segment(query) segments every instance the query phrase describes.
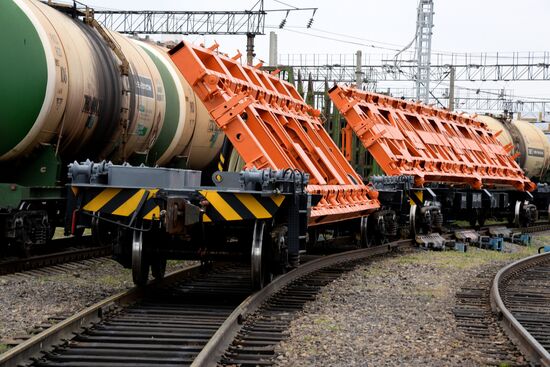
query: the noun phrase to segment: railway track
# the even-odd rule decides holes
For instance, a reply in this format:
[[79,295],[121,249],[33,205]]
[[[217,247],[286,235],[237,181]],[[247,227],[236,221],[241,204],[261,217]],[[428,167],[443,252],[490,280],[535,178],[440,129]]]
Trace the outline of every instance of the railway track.
[[518,228],[518,230],[524,233],[535,233],[539,232],[550,231],[550,224],[548,223],[535,223],[535,225],[528,227],[526,227]]
[[491,291],[491,302],[493,311],[497,313],[500,323],[505,331],[529,360],[536,365],[550,367],[550,253],[531,256],[513,263],[501,269],[494,278]]
[[[91,241],[87,237],[79,238],[79,243],[75,244],[75,238],[66,238],[55,240],[56,244],[55,248],[66,248],[65,250],[51,253],[38,255],[25,258],[17,258],[0,260],[0,275],[12,274],[50,267],[60,266],[63,264],[112,255],[112,250],[110,246],[90,247],[85,247],[91,245]],[[59,270],[63,270],[62,266]]]
[[491,283],[500,266],[495,265],[469,279],[455,296],[456,304],[453,310],[457,327],[462,333],[467,341],[476,346],[476,350],[480,351],[481,364],[489,366],[528,366],[521,353],[509,339],[502,332],[497,319],[491,310],[490,297]]
[[145,288],[136,288],[105,300],[44,331],[0,356],[0,366],[15,366],[32,360],[34,366],[103,366],[186,365],[207,366],[218,362],[227,363],[237,360],[253,364],[270,364],[274,345],[282,338],[285,328],[298,310],[309,300],[313,298],[321,287],[352,267],[353,263],[376,255],[411,246],[413,241],[396,241],[387,245],[331,255],[309,261],[292,271],[279,277],[259,292],[252,294],[249,268],[217,263],[207,271],[198,265],[173,273],[161,282],[152,282]]

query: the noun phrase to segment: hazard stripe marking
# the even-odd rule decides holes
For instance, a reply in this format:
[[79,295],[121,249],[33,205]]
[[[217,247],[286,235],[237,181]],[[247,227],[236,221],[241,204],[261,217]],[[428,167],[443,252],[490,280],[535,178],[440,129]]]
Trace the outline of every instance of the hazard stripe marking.
[[272,214],[262,206],[258,200],[254,196],[250,194],[236,194],[237,199],[246,206],[246,207],[256,218],[260,219],[264,219],[271,218]]
[[241,201],[237,199],[236,194],[232,193],[222,192],[218,192],[220,195],[231,207],[234,210],[241,216],[243,220],[250,219],[257,219],[254,215]]
[[125,202],[112,212],[113,215],[128,216],[134,212],[139,204],[146,191],[145,189],[140,189],[132,196]]
[[157,219],[161,218],[160,217],[160,207],[158,206],[156,206],[144,216],[143,219],[149,220],[153,220],[153,217]]
[[285,196],[283,195],[274,195],[270,197],[277,206],[279,208],[284,200]]
[[[421,191],[414,191],[413,190],[412,195],[414,195],[418,198],[420,202],[423,202],[423,192]],[[410,205],[416,205],[415,201],[411,198],[409,198]]]
[[108,213],[112,213],[118,208],[129,200],[132,196],[138,192],[138,189],[122,189],[121,191],[101,208],[101,212]]
[[241,220],[242,218],[218,193],[214,191],[208,191],[204,190],[200,192],[221,215],[226,220]]
[[277,205],[271,197],[256,197],[256,199],[260,201],[261,205],[270,213],[274,213],[279,209],[280,205]]
[[104,190],[98,195],[85,205],[83,209],[87,211],[96,212],[98,211],[121,191],[121,189],[108,188]]

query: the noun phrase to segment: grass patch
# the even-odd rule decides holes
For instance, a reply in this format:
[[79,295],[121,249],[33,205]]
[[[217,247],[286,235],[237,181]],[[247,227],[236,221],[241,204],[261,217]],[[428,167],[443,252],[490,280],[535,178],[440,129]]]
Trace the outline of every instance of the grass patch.
[[121,285],[124,281],[126,277],[122,276],[105,275],[105,276],[100,277],[97,279],[97,283],[103,285],[114,287]]
[[411,290],[410,294],[417,297],[424,298],[427,300],[435,298],[443,298],[447,293],[447,286],[441,285],[437,285],[428,287],[424,287],[418,284],[415,290]]
[[1,343],[0,344],[0,354],[4,353],[10,349],[10,348],[7,344]]
[[396,258],[394,261],[401,264],[425,264],[440,268],[449,268],[468,269],[481,265],[497,261],[517,260],[536,253],[539,247],[532,245],[530,246],[519,247],[519,251],[508,253],[481,249],[473,247],[469,247],[468,251],[464,253],[455,251],[446,251],[442,252],[428,251],[417,252]]
[[[508,226],[508,222],[509,221],[505,220],[487,219],[484,224],[484,226],[496,225],[500,224]],[[452,225],[461,228],[471,227],[469,221],[463,220],[453,221]]]
[[363,275],[373,277],[384,276],[389,275],[392,273],[384,267],[378,266],[375,264],[372,265],[370,265],[364,269],[363,270]]
[[334,331],[338,331],[341,329],[340,328],[335,322],[332,318],[325,316],[321,316],[313,320],[314,324],[318,325],[324,329],[325,330]]

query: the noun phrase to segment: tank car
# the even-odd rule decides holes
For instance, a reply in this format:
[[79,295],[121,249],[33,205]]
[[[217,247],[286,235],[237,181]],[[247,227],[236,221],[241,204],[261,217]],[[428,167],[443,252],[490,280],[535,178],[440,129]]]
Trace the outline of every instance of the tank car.
[[516,160],[527,176],[532,180],[536,182],[544,182],[550,163],[550,144],[543,131],[534,124],[528,121],[522,120],[512,120],[505,118],[486,115],[477,116],[477,119],[487,124],[489,128],[499,135],[497,137],[504,146],[508,146],[512,147],[511,154],[517,154]]
[[0,63],[0,168],[2,172],[0,182],[0,239],[2,249],[15,248],[24,252],[33,247],[45,244],[52,236],[56,227],[63,226],[65,201],[66,166],[70,161],[87,159],[176,167],[202,169],[217,162],[224,137],[164,49],[153,44],[127,38],[73,18],[38,1],[10,0],[0,2],[0,46],[4,51]]
[[550,164],[550,143],[547,137],[543,131],[533,123],[525,120],[513,120],[504,116],[485,115],[476,117],[485,123],[496,133],[499,140],[503,145],[510,147],[511,154],[516,155],[516,160],[527,176],[533,181],[537,183],[537,189],[532,193],[533,197],[532,204],[536,206],[538,212],[537,217],[550,219],[550,188],[548,185],[548,171]]

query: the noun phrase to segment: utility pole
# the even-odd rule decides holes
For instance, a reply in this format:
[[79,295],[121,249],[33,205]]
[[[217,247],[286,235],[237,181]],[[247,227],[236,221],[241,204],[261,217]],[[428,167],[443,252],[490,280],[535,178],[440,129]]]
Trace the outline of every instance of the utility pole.
[[416,84],[416,91],[417,99],[425,103],[429,103],[430,89],[430,74],[431,52],[431,42],[433,23],[433,0],[419,0],[417,16],[417,30],[416,41],[417,61]]
[[363,74],[362,71],[362,52],[363,51],[359,50],[356,53],[356,69],[355,73],[356,81],[356,85],[357,89],[362,89]]
[[246,50],[247,64],[249,65],[253,65],[253,60],[255,56],[254,49],[254,42],[255,36],[253,33],[249,33],[246,35],[247,39]]
[[277,34],[273,31],[271,31],[269,37],[270,35],[269,44],[269,66],[274,66],[274,67],[278,65],[278,43]]
[[450,111],[454,111],[455,107],[454,108],[455,100],[455,68],[454,66],[450,66],[449,81],[449,97],[448,110]]

